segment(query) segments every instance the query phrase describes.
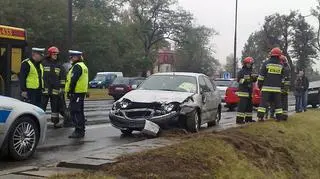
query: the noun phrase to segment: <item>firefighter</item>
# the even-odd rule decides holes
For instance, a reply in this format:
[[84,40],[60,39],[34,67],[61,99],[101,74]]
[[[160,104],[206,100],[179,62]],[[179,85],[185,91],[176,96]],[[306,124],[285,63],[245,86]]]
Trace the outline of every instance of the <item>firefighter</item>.
[[270,53],[270,59],[263,63],[263,64],[260,70],[260,74],[258,78],[258,85],[262,92],[262,99],[260,105],[258,109],[258,117],[259,121],[264,121],[264,117],[267,110],[268,104],[274,103],[275,109],[276,120],[279,121],[282,119],[282,114],[283,112],[281,100],[281,92],[283,84],[284,74],[284,68],[281,62],[280,58],[282,54],[282,51],[278,48],[273,48]]
[[85,134],[85,127],[84,104],[84,99],[88,90],[88,69],[86,65],[85,65],[83,61],[82,52],[78,51],[69,50],[70,57],[72,62],[72,66],[67,75],[67,79],[65,87],[65,93],[66,91],[70,100],[70,111],[72,120],[75,127],[75,131],[68,137],[71,138],[83,138]]
[[36,106],[41,107],[41,100],[43,85],[44,84],[43,79],[43,67],[41,63],[41,61],[44,55],[43,54],[45,49],[43,48],[32,48],[32,57],[24,60],[21,65],[20,74],[19,80],[20,79],[21,96],[23,100]]
[[284,68],[284,72],[283,87],[281,94],[281,98],[283,109],[283,120],[287,120],[288,118],[288,97],[290,86],[290,79],[291,69],[288,63],[286,56],[282,55],[280,58],[282,65],[283,63]]
[[51,121],[54,125],[55,128],[59,128],[63,126],[59,123],[59,102],[60,94],[64,94],[65,80],[65,73],[64,69],[58,61],[59,49],[53,46],[48,49],[48,52],[47,57],[43,60],[42,64],[44,68],[44,73],[43,77],[44,81],[44,87],[42,101],[42,107],[45,112],[50,98],[51,110]]
[[252,57],[248,57],[243,60],[243,66],[241,70],[239,71],[237,80],[239,83],[239,90],[237,94],[240,98],[240,102],[239,102],[236,120],[237,125],[238,124],[243,124],[246,122],[255,122],[252,118],[252,112],[253,108],[252,101],[252,86],[256,79],[257,78],[252,75],[252,71],[254,60]]

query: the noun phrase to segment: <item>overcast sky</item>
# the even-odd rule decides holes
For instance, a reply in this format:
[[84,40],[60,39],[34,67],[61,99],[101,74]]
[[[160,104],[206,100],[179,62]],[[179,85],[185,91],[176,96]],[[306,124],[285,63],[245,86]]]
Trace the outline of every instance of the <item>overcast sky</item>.
[[[197,24],[206,26],[214,29],[219,32],[219,35],[214,37],[213,42],[216,52],[216,56],[224,65],[226,56],[233,52],[234,26],[235,4],[236,0],[179,0],[179,5],[193,13],[196,19]],[[264,21],[264,17],[277,12],[284,13],[288,13],[292,10],[299,10],[304,15],[309,15],[312,7],[316,6],[317,2],[316,0],[238,0],[238,46],[237,55],[241,57],[241,52],[246,41],[252,32],[260,28]],[[311,17],[306,18],[313,26],[317,27],[317,21]]]

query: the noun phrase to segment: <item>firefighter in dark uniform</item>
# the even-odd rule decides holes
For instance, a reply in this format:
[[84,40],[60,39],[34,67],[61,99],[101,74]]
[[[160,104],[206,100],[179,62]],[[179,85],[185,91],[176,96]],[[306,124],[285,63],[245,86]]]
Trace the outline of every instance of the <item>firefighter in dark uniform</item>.
[[252,57],[248,57],[243,60],[243,65],[242,69],[238,72],[237,80],[239,84],[239,89],[237,93],[238,97],[239,96],[240,100],[237,113],[236,122],[238,124],[243,124],[246,122],[255,122],[252,118],[253,105],[252,104],[252,89],[253,83],[257,80],[255,79],[257,78],[252,75],[252,71],[254,60]]
[[32,48],[32,57],[27,59],[22,62],[19,77],[20,81],[21,95],[24,101],[30,103],[39,107],[41,107],[41,101],[43,85],[44,84],[43,79],[43,67],[41,63],[42,57],[43,59],[44,48]]
[[260,106],[258,109],[258,117],[259,121],[264,121],[264,117],[267,110],[268,104],[273,103],[275,107],[275,110],[276,120],[279,121],[282,119],[283,109],[282,110],[281,96],[281,92],[283,85],[284,73],[284,69],[280,59],[282,52],[279,48],[274,48],[273,50],[272,48],[270,55],[270,59],[263,63],[263,64],[260,70],[260,74],[258,78],[258,85],[262,92],[262,94]]
[[290,79],[291,69],[288,63],[286,56],[282,55],[280,58],[282,65],[283,63],[284,68],[284,72],[283,87],[281,94],[281,98],[283,109],[283,120],[287,120],[288,118],[288,96],[290,88]]
[[55,129],[63,126],[59,123],[59,100],[60,96],[59,95],[64,93],[65,81],[65,71],[61,64],[58,61],[59,50],[58,48],[53,46],[48,49],[48,56],[44,59],[42,63],[44,70],[44,77],[43,75],[44,83],[44,87],[42,101],[42,107],[45,112],[50,98],[51,110],[51,121],[54,125]]
[[86,65],[85,65],[83,61],[82,52],[69,50],[70,57],[72,62],[72,66],[67,75],[67,78],[65,88],[65,93],[66,91],[70,100],[70,111],[72,120],[75,127],[75,131],[68,137],[71,138],[83,138],[85,134],[85,127],[84,104],[84,99],[88,90],[88,69]]

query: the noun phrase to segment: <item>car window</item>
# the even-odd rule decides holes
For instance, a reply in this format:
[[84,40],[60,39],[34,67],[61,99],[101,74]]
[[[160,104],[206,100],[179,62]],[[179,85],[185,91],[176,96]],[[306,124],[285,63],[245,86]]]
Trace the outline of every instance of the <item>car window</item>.
[[215,89],[212,82],[206,77],[204,79],[207,86],[210,90],[210,91],[214,91]]
[[197,93],[197,82],[196,78],[192,76],[174,75],[155,75],[151,76],[140,85],[139,89],[144,90],[156,90],[169,91],[186,92],[193,93]]
[[203,92],[207,92],[211,91],[207,85],[205,81],[204,77],[199,77],[199,82],[200,90]]
[[217,80],[215,81],[217,86],[225,87],[229,87],[232,82],[231,80]]
[[119,77],[115,79],[112,84],[115,85],[123,84],[128,85],[129,83],[129,79],[127,78]]

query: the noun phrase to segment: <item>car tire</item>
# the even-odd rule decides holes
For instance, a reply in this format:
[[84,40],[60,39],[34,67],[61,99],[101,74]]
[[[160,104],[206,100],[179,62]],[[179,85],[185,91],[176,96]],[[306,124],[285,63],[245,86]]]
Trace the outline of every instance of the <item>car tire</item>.
[[133,131],[129,129],[125,129],[127,130],[121,130],[121,133],[125,135],[131,135]]
[[193,133],[197,133],[199,131],[201,122],[199,113],[197,111],[193,111],[195,112],[192,112],[186,120],[186,130]]
[[215,117],[214,121],[208,122],[208,127],[212,127],[219,124],[219,123],[221,119],[221,110],[219,107]]
[[[21,161],[26,159],[32,156],[34,153],[38,144],[40,134],[38,126],[34,120],[29,117],[25,116],[18,119],[13,123],[8,135],[8,142],[9,156],[15,160]],[[22,149],[22,148],[24,144],[25,149]],[[19,145],[20,146],[20,150],[18,149]],[[20,151],[21,150],[28,150],[26,151]],[[29,137],[28,139],[26,138]]]

